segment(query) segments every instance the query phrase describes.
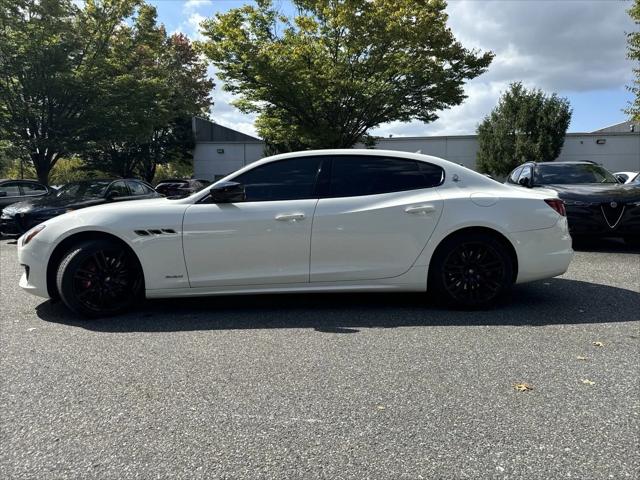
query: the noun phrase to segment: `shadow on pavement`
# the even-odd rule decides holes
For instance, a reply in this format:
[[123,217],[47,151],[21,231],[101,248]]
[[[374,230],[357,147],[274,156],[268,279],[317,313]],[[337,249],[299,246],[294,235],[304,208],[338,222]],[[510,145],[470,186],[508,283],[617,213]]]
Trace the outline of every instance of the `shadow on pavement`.
[[231,329],[310,328],[319,332],[336,333],[356,333],[362,328],[389,328],[409,326],[451,326],[492,325],[531,326],[640,321],[640,293],[620,288],[566,279],[552,279],[515,287],[511,295],[493,309],[485,311],[457,311],[435,306],[424,294],[317,294],[233,296],[145,301],[136,311],[116,317],[94,320],[86,320],[73,315],[60,303],[44,302],[36,308],[38,316],[45,321],[81,327],[89,330],[105,332],[162,332]]

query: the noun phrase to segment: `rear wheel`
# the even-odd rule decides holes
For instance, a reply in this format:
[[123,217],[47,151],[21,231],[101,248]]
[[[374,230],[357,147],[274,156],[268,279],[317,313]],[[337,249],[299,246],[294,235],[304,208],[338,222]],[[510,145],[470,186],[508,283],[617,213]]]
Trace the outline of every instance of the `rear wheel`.
[[513,285],[514,268],[513,261],[504,243],[492,235],[477,232],[467,233],[462,233],[446,239],[437,249],[430,268],[428,288],[449,304],[465,308],[485,308],[490,306]]
[[141,296],[143,281],[142,273],[137,261],[131,253],[116,243],[106,240],[95,240],[82,243],[72,248],[61,261],[57,271],[57,287],[64,304],[73,311],[83,316],[96,317],[113,315],[125,311]]

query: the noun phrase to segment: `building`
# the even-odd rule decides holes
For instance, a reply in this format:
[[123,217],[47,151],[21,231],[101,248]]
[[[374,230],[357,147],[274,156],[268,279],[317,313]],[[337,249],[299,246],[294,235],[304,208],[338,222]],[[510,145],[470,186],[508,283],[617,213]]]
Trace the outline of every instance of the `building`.
[[[196,142],[194,153],[194,177],[216,180],[252,162],[264,157],[264,141],[203,119],[193,118],[193,126]],[[614,125],[589,133],[570,133],[566,135],[563,150],[557,161],[582,160],[593,161],[606,167],[611,171],[640,171],[640,124],[629,121]],[[478,144],[476,135],[449,136],[404,137],[380,138],[375,148],[379,149],[416,152],[440,157],[475,169]]]

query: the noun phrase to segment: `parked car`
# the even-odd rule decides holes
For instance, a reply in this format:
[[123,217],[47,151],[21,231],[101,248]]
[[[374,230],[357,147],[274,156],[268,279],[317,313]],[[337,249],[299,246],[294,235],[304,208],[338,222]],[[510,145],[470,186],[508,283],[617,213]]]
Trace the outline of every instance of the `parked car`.
[[518,167],[512,171],[505,183],[528,188],[554,190],[565,203],[571,234],[575,237],[587,236],[614,237],[621,237],[633,245],[640,243],[640,188],[633,184],[621,184],[612,173],[601,166],[590,162],[531,162]]
[[151,186],[144,182],[132,179],[107,180],[92,180],[73,182],[65,185],[50,195],[17,203],[5,208],[0,216],[0,232],[6,235],[18,235],[47,220],[67,212],[105,203],[154,198],[161,196]]
[[167,197],[172,197],[179,198],[188,196],[201,190],[212,183],[208,181],[199,179],[169,179],[159,182],[154,189],[159,193]]
[[632,183],[635,179],[640,178],[638,172],[630,172],[627,171],[623,172],[618,172],[614,173],[614,176],[622,183]]
[[34,180],[22,180],[0,179],[0,210],[7,206],[24,200],[46,195],[51,191],[48,187]]
[[412,153],[378,150],[319,150],[278,155],[252,163],[197,194],[181,199],[159,199],[122,204],[115,203],[74,211],[33,228],[18,240],[18,258],[25,271],[19,283],[27,292],[44,297],[60,297],[71,310],[87,316],[109,315],[128,309],[142,294],[150,298],[227,294],[359,291],[428,291],[454,305],[475,309],[489,306],[514,284],[552,277],[566,272],[573,254],[563,204],[554,193],[546,198],[528,190],[510,188],[471,170],[439,158]]

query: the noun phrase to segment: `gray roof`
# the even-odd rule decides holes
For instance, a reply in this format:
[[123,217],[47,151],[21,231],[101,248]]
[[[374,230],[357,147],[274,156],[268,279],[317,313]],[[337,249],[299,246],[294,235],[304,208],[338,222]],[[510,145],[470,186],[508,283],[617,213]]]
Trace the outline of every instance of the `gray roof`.
[[640,133],[640,122],[635,122],[631,120],[627,121],[605,127],[601,129],[597,130],[591,133],[599,133],[603,134],[608,133]]
[[193,117],[193,129],[196,142],[240,142],[245,143],[258,142],[262,142],[262,140],[221,125],[209,120],[197,117]]

